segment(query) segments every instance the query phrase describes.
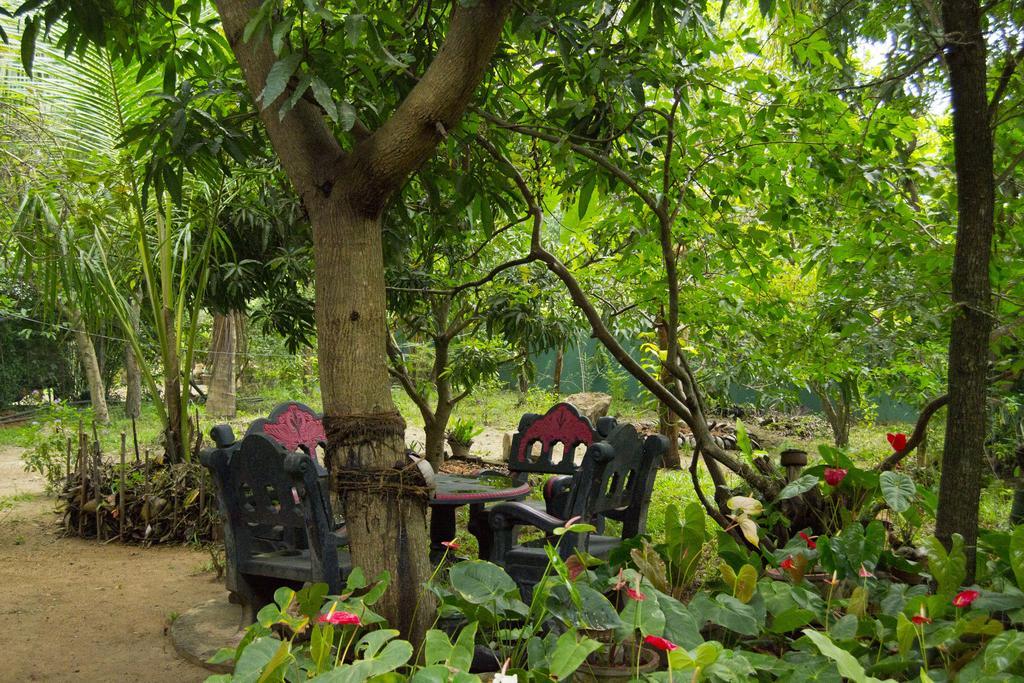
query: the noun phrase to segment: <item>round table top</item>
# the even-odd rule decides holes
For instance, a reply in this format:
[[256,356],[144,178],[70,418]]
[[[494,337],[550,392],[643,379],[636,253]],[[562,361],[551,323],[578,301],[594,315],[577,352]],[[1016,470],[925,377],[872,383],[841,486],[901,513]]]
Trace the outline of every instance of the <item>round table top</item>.
[[519,499],[529,495],[531,488],[528,483],[517,484],[508,476],[497,474],[486,474],[479,476],[469,476],[446,474],[437,474],[434,481],[435,491],[430,501],[430,505],[450,505],[455,506],[474,503],[484,503]]

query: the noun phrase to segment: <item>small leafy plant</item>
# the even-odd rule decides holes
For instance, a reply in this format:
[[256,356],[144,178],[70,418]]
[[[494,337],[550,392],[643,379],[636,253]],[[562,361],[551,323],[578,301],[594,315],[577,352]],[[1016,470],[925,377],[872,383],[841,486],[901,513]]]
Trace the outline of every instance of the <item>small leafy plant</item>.
[[446,434],[449,444],[460,446],[467,448],[472,445],[474,438],[483,432],[483,428],[477,426],[475,422],[469,419],[464,419],[460,418],[453,421]]

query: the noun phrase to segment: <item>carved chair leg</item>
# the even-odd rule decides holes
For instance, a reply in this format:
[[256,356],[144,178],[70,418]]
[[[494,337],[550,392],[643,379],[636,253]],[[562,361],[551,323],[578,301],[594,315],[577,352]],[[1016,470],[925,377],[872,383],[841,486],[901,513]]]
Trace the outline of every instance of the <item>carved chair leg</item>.
[[479,558],[483,560],[493,561],[494,535],[489,523],[488,513],[483,504],[473,504],[469,506],[469,517],[467,525],[467,530],[477,539],[479,551]]

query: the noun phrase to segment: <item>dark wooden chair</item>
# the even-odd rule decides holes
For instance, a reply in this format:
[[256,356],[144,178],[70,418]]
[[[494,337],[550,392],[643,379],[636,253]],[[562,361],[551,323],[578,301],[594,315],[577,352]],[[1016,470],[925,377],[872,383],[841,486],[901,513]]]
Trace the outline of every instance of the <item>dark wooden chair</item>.
[[[617,425],[605,440],[593,443],[587,450],[581,465],[574,475],[564,515],[554,515],[522,503],[510,502],[497,504],[491,508],[489,519],[494,535],[493,561],[501,565],[516,581],[525,597],[542,575],[548,561],[544,545],[558,543],[559,556],[568,559],[577,549],[604,558],[624,540],[643,533],[657,469],[668,446],[664,436],[649,436],[643,441],[631,424]],[[578,516],[580,522],[592,524],[600,528],[603,517],[622,522],[622,533],[617,536],[606,536],[599,533],[567,533],[559,539],[552,533],[569,519]],[[544,538],[524,543],[518,542],[518,533],[524,527],[532,527],[544,532]]]
[[[512,437],[507,465],[513,481],[518,484],[528,483],[529,474],[550,475],[542,488],[543,501],[527,500],[523,504],[540,509],[554,516],[563,516],[569,500],[573,477],[578,468],[576,454],[611,431],[616,423],[614,418],[600,418],[598,429],[570,403],[563,402],[555,405],[544,414],[527,413],[521,417],[517,430]],[[489,508],[482,505],[472,505],[469,513],[468,530],[478,538],[481,559],[490,559],[493,553],[492,533],[489,520]],[[488,474],[487,469],[479,474]]]
[[543,491],[545,511],[555,516],[562,516],[566,513],[573,476],[577,471],[576,457],[580,449],[584,451],[595,442],[611,433],[617,424],[614,418],[606,417],[599,419],[596,430],[587,417],[582,416],[574,405],[565,402],[554,405],[545,415],[525,414],[521,419],[517,430],[512,439],[508,462],[508,467],[514,479],[524,483],[530,474],[552,474],[545,484]]
[[251,433],[236,443],[229,427],[221,424],[210,432],[217,446],[201,453],[201,463],[212,472],[223,522],[226,557],[226,582],[232,601],[243,605],[243,624],[252,623],[259,608],[272,601],[274,591],[285,584],[297,588],[305,582],[326,582],[331,593],[339,593],[352,564],[347,550],[339,548],[346,540],[335,531],[329,498],[323,494],[320,475],[314,460],[304,451],[291,451],[263,433]]
[[289,451],[303,451],[312,457],[325,475],[329,463],[317,460],[317,446],[326,449],[326,437],[322,422],[322,416],[311,408],[299,402],[286,402],[275,407],[267,418],[260,418],[251,423],[245,434],[264,434],[282,445]]

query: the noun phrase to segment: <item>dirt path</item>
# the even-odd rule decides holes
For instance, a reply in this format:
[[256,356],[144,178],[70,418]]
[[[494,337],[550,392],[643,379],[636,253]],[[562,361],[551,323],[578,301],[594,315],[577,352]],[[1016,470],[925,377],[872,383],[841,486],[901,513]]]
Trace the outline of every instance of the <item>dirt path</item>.
[[0,602],[0,618],[5,626],[6,638],[0,658],[0,681],[68,681],[127,682],[134,681],[186,683],[204,680],[209,672],[179,659],[164,631],[171,618],[196,604],[225,594],[223,587],[206,568],[210,557],[203,552],[180,547],[144,548],[57,537],[53,499],[42,495],[43,480],[22,470],[20,459],[21,449],[0,446],[0,497],[15,501],[12,509],[0,512],[0,586],[5,587],[5,599]]

